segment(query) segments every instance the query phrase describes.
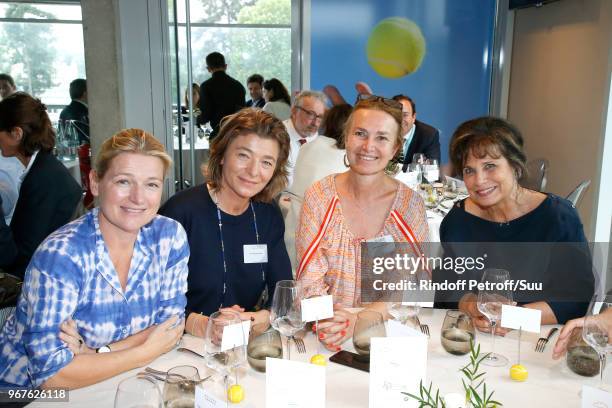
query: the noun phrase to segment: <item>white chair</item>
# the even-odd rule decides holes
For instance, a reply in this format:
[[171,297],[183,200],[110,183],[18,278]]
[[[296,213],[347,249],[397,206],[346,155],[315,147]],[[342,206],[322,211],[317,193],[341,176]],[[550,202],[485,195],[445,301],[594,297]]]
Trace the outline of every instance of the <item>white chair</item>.
[[577,208],[586,191],[590,185],[591,181],[592,180],[585,180],[580,183],[566,198],[566,199],[570,201],[575,208]]

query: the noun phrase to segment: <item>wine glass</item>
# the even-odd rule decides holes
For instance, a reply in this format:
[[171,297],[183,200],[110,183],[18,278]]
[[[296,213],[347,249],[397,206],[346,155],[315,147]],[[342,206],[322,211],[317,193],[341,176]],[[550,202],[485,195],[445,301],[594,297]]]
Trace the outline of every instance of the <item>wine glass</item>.
[[406,276],[406,280],[411,287],[411,289],[403,290],[401,299],[388,303],[388,313],[396,320],[403,324],[408,325],[409,321],[416,330],[420,330],[418,323],[418,315],[421,309],[420,304],[417,300],[420,300],[419,292],[419,281],[416,274],[409,274]]
[[266,357],[278,358],[282,358],[282,340],[279,332],[271,327],[268,322],[254,325],[251,329],[247,350],[247,356],[249,365],[258,372],[266,372]]
[[417,153],[413,154],[413,155],[411,164],[412,163],[418,164],[422,165],[425,164],[426,158],[424,154],[422,153]]
[[510,285],[505,283],[510,280],[510,275],[508,271],[500,269],[487,269],[482,276],[481,283],[484,287],[478,294],[477,305],[478,309],[490,322],[491,327],[492,347],[491,352],[483,362],[483,364],[491,366],[503,366],[507,364],[508,360],[505,356],[495,353],[495,329],[499,320],[501,317],[502,305],[512,305],[513,294]]
[[464,355],[470,352],[471,343],[475,340],[475,329],[472,320],[469,315],[458,310],[449,310],[446,312],[441,331],[441,344],[444,349],[451,354],[456,355]]
[[425,177],[429,183],[433,183],[439,180],[440,176],[440,173],[438,161],[435,159],[427,159],[423,166],[424,170],[423,172]]
[[135,376],[122,380],[119,384],[115,395],[114,408],[164,408],[163,400],[159,388],[153,380],[146,377],[138,376]]
[[193,407],[195,403],[195,387],[200,378],[197,367],[186,365],[173,367],[168,371],[164,384],[163,397],[166,408],[176,408]]
[[612,313],[612,295],[605,295],[603,296],[595,296],[589,306],[582,331],[582,337],[584,341],[596,351],[599,357],[600,365],[600,376],[599,389],[607,390],[604,384],[603,375],[605,369],[607,353],[610,347],[608,344],[609,340],[610,326],[609,320],[606,315]]
[[270,321],[272,326],[287,338],[287,356],[290,361],[290,341],[298,331],[302,329],[306,323],[302,321],[301,303],[303,292],[301,283],[293,280],[282,280],[277,282],[273,296],[272,305],[270,312]]
[[386,332],[382,315],[378,312],[369,310],[364,310],[358,313],[353,335],[353,344],[355,349],[359,355],[358,359],[362,361],[369,361],[371,338],[374,337],[386,337]]
[[246,346],[241,344],[225,349],[223,347],[223,338],[224,330],[230,326],[239,325],[242,329],[242,322],[238,313],[232,310],[226,309],[212,313],[209,317],[204,338],[204,349],[207,366],[227,378],[230,370],[245,362],[246,358]]

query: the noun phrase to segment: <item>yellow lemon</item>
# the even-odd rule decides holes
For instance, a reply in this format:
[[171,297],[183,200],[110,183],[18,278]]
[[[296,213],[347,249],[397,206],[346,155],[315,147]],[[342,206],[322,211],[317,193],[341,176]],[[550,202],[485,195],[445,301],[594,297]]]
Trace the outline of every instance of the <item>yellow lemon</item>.
[[233,384],[235,385],[230,386],[228,390],[228,398],[231,403],[237,403],[241,402],[244,398],[244,390],[242,386],[238,384]]
[[327,362],[325,356],[321,354],[314,354],[310,360],[310,363],[317,365],[324,366],[326,366]]
[[522,365],[520,364],[514,364],[510,369],[510,375],[511,379],[517,381],[521,382],[526,380],[528,377],[528,372],[526,368]]

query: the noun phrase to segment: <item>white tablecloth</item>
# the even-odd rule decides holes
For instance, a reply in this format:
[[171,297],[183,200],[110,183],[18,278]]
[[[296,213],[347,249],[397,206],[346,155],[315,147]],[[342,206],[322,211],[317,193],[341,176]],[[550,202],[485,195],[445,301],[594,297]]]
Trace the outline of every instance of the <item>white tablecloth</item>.
[[[551,326],[543,326],[541,334],[524,333],[522,344],[522,363],[529,370],[529,379],[523,383],[514,382],[509,377],[509,367],[485,367],[487,388],[495,390],[495,399],[503,403],[505,408],[520,407],[580,407],[579,392],[583,384],[598,386],[598,377],[587,378],[576,375],[567,368],[564,360],[552,361],[551,354],[556,334],[544,353],[536,353],[533,349],[538,338],[548,332]],[[435,386],[440,387],[441,393],[462,392],[460,368],[469,362],[468,356],[453,356],[444,351],[440,343],[440,328],[446,311],[426,309],[421,311],[420,320],[430,326],[431,337],[428,348],[427,383],[432,380]],[[327,367],[326,406],[330,408],[341,407],[367,407],[369,374],[330,362]],[[139,371],[134,370],[98,384],[70,392],[70,403],[56,403],[52,406],[64,406],[94,408],[113,407],[114,394],[119,381]],[[239,381],[245,389],[245,401],[232,407],[265,407],[265,374],[256,372],[247,365],[243,370]],[[201,376],[208,371],[203,360],[188,353],[180,353],[174,350],[152,362],[151,367],[165,371],[174,366],[187,364],[197,366]],[[511,364],[515,364],[517,349],[517,332],[511,332],[505,338],[497,337],[495,350],[511,359]],[[306,361],[316,352],[317,342],[313,334],[308,333],[304,339],[308,353],[299,355],[293,347],[291,355],[293,360]],[[479,332],[476,337],[485,352],[490,350],[490,336]],[[201,349],[202,340],[186,335],[182,343]],[[33,407],[47,407],[48,403],[32,403]],[[344,345],[347,350],[353,350],[351,342]],[[328,357],[333,353],[320,351]],[[607,368],[604,379],[610,376]]]

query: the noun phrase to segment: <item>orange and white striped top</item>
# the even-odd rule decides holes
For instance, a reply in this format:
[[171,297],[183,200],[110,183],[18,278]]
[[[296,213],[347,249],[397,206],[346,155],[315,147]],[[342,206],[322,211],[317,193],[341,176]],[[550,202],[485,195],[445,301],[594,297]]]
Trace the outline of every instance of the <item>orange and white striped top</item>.
[[394,242],[412,242],[413,253],[420,255],[419,243],[428,241],[429,233],[424,204],[420,196],[402,183],[398,183],[398,189],[390,212],[385,221],[383,228],[376,237],[361,238],[353,236],[345,222],[336,188],[335,174],[324,178],[314,184],[306,191],[298,228],[296,232],[296,243],[297,259],[301,259],[296,278],[304,283],[306,297],[329,294],[334,295],[334,303],[338,303],[345,307],[361,307],[361,280],[360,275],[361,243],[370,239],[391,235]]

